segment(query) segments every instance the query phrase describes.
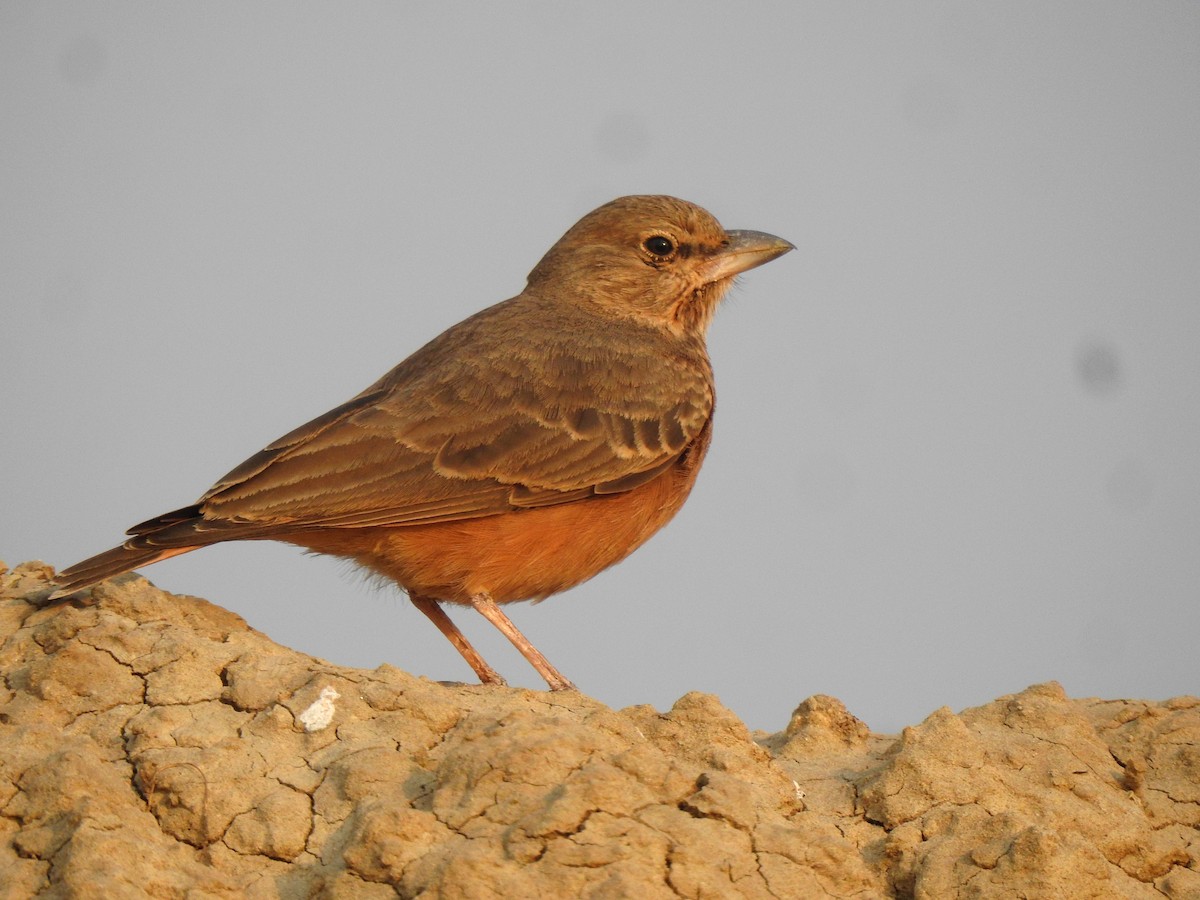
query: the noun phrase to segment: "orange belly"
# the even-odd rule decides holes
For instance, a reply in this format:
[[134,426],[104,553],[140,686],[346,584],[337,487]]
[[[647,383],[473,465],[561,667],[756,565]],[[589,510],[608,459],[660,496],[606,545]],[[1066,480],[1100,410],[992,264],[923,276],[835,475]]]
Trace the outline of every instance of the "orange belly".
[[411,595],[467,604],[472,596],[485,593],[498,603],[543,598],[581,583],[629,555],[669,521],[682,506],[692,488],[707,446],[708,429],[675,466],[650,482],[620,494],[597,496],[556,506],[528,509],[476,519],[426,525],[316,530],[277,538],[320,552],[351,559],[374,571],[394,580]]

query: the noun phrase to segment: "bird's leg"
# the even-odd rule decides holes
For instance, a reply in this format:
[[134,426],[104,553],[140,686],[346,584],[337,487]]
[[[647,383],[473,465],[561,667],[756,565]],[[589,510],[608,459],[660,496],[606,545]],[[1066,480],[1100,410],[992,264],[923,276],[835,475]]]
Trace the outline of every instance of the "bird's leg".
[[577,690],[574,684],[562,675],[532,644],[517,628],[487,593],[480,593],[471,597],[471,604],[501,632],[531,664],[545,680],[552,691],[569,690]]
[[438,629],[454,646],[477,675],[482,683],[505,686],[508,682],[488,664],[452,621],[441,607],[437,600],[429,597],[414,595],[409,597],[414,606],[427,616]]

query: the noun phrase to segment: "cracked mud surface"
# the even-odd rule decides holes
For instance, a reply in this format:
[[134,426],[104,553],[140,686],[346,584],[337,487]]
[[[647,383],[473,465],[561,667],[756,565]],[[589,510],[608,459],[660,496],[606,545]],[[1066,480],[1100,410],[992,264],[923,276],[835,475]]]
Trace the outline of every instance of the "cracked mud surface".
[[98,587],[91,601],[42,606],[50,569],[35,563],[8,570],[0,568],[0,897],[503,898],[517,897],[1200,898],[1200,698],[1141,701],[1072,700],[1051,682],[958,714],[942,708],[898,736],[873,735],[833,697],[806,699],[779,734],[752,733],[712,695],[689,693],[664,714],[644,706],[615,711],[585,696],[438,684],[386,666],[370,671],[337,667],[276,645],[237,616],[202,600],[165,594],[137,576]]

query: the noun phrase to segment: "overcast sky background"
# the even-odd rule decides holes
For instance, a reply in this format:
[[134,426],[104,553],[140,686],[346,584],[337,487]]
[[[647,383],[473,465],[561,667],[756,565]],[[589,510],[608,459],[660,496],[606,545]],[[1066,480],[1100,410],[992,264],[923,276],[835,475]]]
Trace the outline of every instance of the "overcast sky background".
[[[622,193],[671,193],[704,205],[728,227],[773,231],[798,250],[743,277],[709,334],[719,393],[714,444],[691,500],[671,526],[619,567],[538,606],[507,607],[520,629],[584,691],[610,704],[668,706],[687,690],[714,692],[753,727],[778,730],[807,695],[833,693],[878,731],[916,722],[942,704],[958,709],[1052,678],[1076,696],[1165,698],[1200,688],[1200,3],[353,4],[2,3],[0,17],[0,559],[66,565],[118,543],[128,525],[192,501],[218,477],[271,440],[353,395],[448,325],[519,290],[539,256],[583,213]],[[397,591],[374,589],[342,564],[275,543],[214,546],[144,570],[158,586],[225,605],[281,643],[352,667],[389,663],[430,678],[473,680],[457,653]],[[511,683],[538,688],[542,681],[493,629],[467,609],[450,613]]]

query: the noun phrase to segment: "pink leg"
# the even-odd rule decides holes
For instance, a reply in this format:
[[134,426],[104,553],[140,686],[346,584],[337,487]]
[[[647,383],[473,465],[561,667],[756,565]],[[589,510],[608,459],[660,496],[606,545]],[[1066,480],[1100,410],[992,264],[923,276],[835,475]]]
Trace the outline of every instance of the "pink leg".
[[477,675],[482,683],[503,686],[507,684],[504,678],[491,667],[487,663],[450,619],[435,599],[427,597],[414,595],[410,597],[411,602],[432,621],[439,630],[454,646]]
[[482,593],[471,597],[471,604],[507,638],[538,672],[545,679],[551,691],[570,690],[577,690],[574,684],[567,679],[554,667],[548,661],[516,627],[488,594]]

